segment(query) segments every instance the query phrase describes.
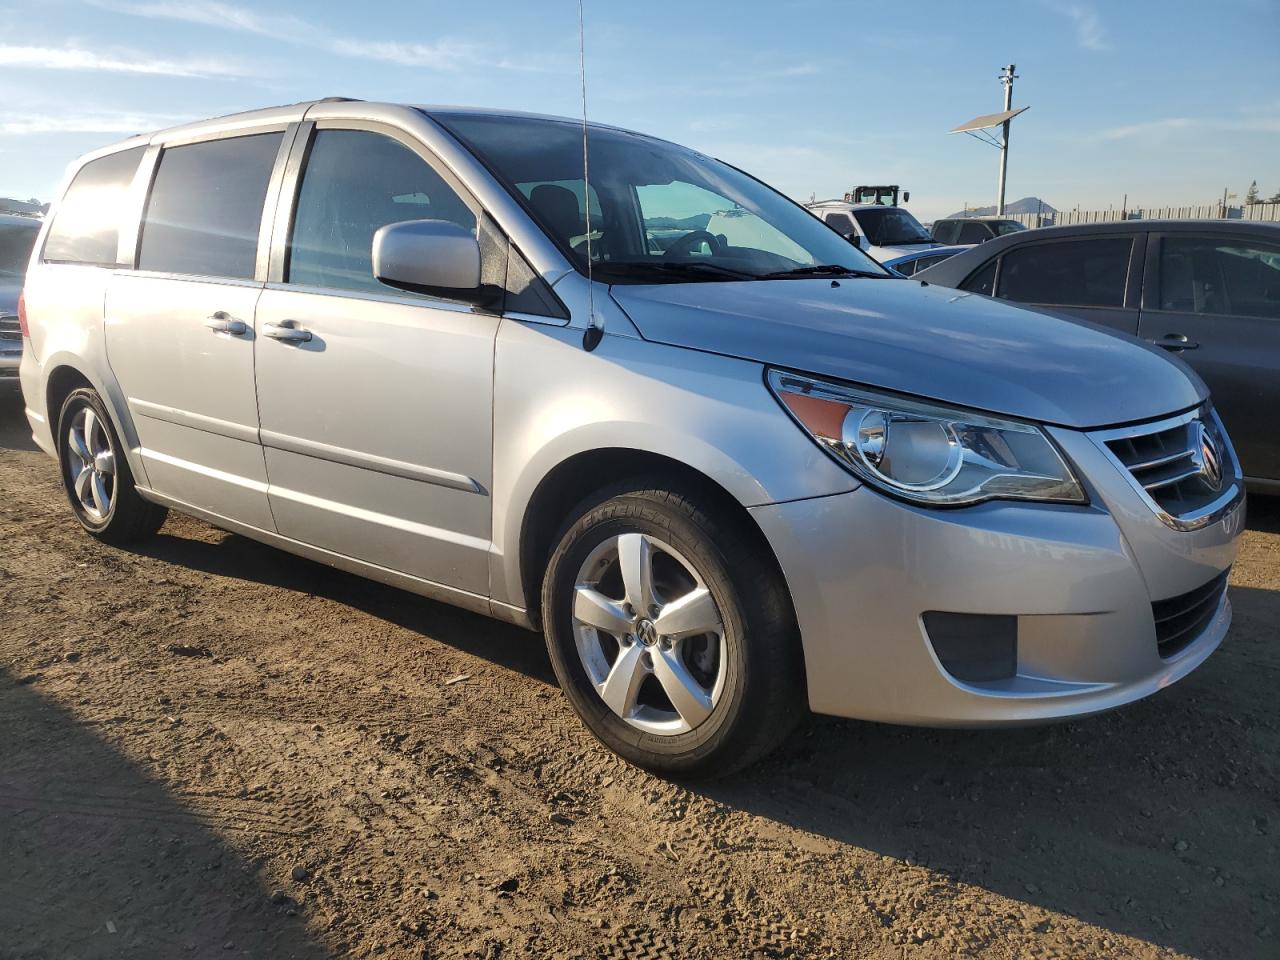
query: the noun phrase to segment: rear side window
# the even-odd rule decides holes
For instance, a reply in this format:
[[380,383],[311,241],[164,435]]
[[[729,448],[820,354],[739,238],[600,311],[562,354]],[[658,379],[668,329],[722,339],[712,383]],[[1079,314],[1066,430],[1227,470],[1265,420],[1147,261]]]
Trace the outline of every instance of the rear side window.
[[45,243],[42,255],[43,261],[112,266],[116,265],[120,225],[128,192],[145,148],[139,147],[101,157],[85,164],[75,176],[59,205]]
[[250,279],[254,278],[258,238],[266,192],[283,134],[274,132],[173,147],[162,151],[142,227],[139,269],[171,273]]
[[990,239],[991,233],[985,224],[970,222],[960,226],[958,244],[978,244]]
[[981,268],[969,276],[961,285],[961,289],[986,296],[992,296],[998,260],[993,258]]
[[944,220],[934,224],[932,230],[932,236],[936,241],[947,244],[954,244],[959,232],[960,224],[955,221]]
[[415,220],[445,220],[475,231],[477,219],[469,207],[429,164],[407,146],[384,134],[355,130],[319,130],[314,136],[297,199],[287,270],[287,282],[350,290],[389,293],[404,297],[404,291],[382,284],[372,272],[372,243],[375,232],[386,224]]
[[856,228],[851,218],[847,214],[841,213],[828,213],[825,218],[826,223],[837,232],[846,237],[857,232]]
[[998,292],[999,298],[1028,303],[1077,306],[1123,307],[1132,243],[1132,237],[1111,237],[1031,244],[1015,248],[1003,255]]
[[1201,314],[1248,316],[1280,320],[1280,246],[1255,242],[1197,237],[1165,237],[1161,242],[1160,265],[1160,309]]

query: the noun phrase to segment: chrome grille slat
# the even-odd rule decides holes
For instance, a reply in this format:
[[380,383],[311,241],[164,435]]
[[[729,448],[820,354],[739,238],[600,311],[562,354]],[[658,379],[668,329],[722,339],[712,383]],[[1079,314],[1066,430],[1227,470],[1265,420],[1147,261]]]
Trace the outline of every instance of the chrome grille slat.
[[1200,471],[1198,467],[1193,465],[1172,476],[1161,478],[1151,482],[1142,482],[1143,487],[1150,492],[1155,491],[1190,478],[1196,476]]
[[1178,529],[1196,529],[1231,507],[1241,497],[1239,466],[1231,452],[1220,423],[1209,407],[1205,406],[1158,422],[1098,431],[1093,434],[1095,441],[1128,476],[1131,484],[1165,523]]

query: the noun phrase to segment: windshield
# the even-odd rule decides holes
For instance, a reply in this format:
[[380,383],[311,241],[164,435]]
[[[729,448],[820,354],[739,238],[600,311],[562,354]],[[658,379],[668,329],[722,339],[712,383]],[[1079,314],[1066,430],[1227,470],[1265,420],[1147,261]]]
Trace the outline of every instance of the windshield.
[[932,238],[916,218],[905,209],[894,207],[886,207],[882,209],[855,210],[854,214],[871,244],[877,246],[892,246],[934,242]]
[[584,191],[582,128],[571,122],[534,118],[435,112],[431,114],[478,156],[583,273],[590,257],[593,275],[609,283],[697,282],[850,275],[892,276],[869,257],[792,201],[735,168],[677,145],[624,131],[592,127],[589,134],[589,191]]
[[1027,226],[1017,221],[1009,220],[1000,220],[992,222],[996,235],[1001,236],[1027,229]]
[[29,223],[0,223],[0,275],[19,278],[24,275],[40,226],[40,221],[33,220]]

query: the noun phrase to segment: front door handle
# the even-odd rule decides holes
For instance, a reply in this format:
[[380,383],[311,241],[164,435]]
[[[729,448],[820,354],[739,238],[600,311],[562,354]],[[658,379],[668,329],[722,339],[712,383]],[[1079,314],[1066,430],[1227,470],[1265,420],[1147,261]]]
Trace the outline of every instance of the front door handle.
[[262,329],[263,335],[272,339],[287,343],[304,343],[312,340],[312,333],[304,328],[294,325],[294,321],[286,321],[282,323],[264,323]]
[[1174,334],[1167,334],[1160,338],[1150,341],[1155,345],[1173,352],[1179,352],[1183,350],[1197,349],[1200,343],[1190,340],[1185,334]]
[[247,333],[248,327],[245,322],[231,318],[225,311],[218,311],[205,319],[205,326],[215,333],[225,333],[235,336],[242,336]]

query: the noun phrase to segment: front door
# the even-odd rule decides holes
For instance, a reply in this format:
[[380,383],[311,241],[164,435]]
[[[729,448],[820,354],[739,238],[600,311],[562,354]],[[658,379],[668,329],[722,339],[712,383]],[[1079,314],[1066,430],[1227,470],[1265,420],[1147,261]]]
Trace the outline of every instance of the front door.
[[282,147],[283,132],[275,131],[175,146],[161,151],[142,224],[136,270],[118,272],[110,279],[105,302],[106,340],[109,363],[124,393],[134,422],[149,483],[157,492],[216,515],[268,530],[273,526],[267,503],[265,466],[259,440],[254,374],[254,312],[263,284],[255,278],[260,227],[269,184]]
[[1280,408],[1280,245],[1237,235],[1215,235],[1207,231],[1203,234],[1176,233],[1152,236],[1140,326],[1141,336],[1173,352],[1195,369],[1209,387],[1215,405],[1240,458],[1246,477],[1280,482],[1280,434],[1275,425],[1275,411]]
[[312,132],[297,190],[281,282],[269,283],[257,307],[257,386],[271,508],[280,533],[301,542],[478,595],[488,595],[493,354],[498,318],[463,304],[406,293],[381,284],[371,273],[373,232],[389,222],[439,218],[477,229],[477,208],[431,164],[425,151],[390,131],[323,122]]

